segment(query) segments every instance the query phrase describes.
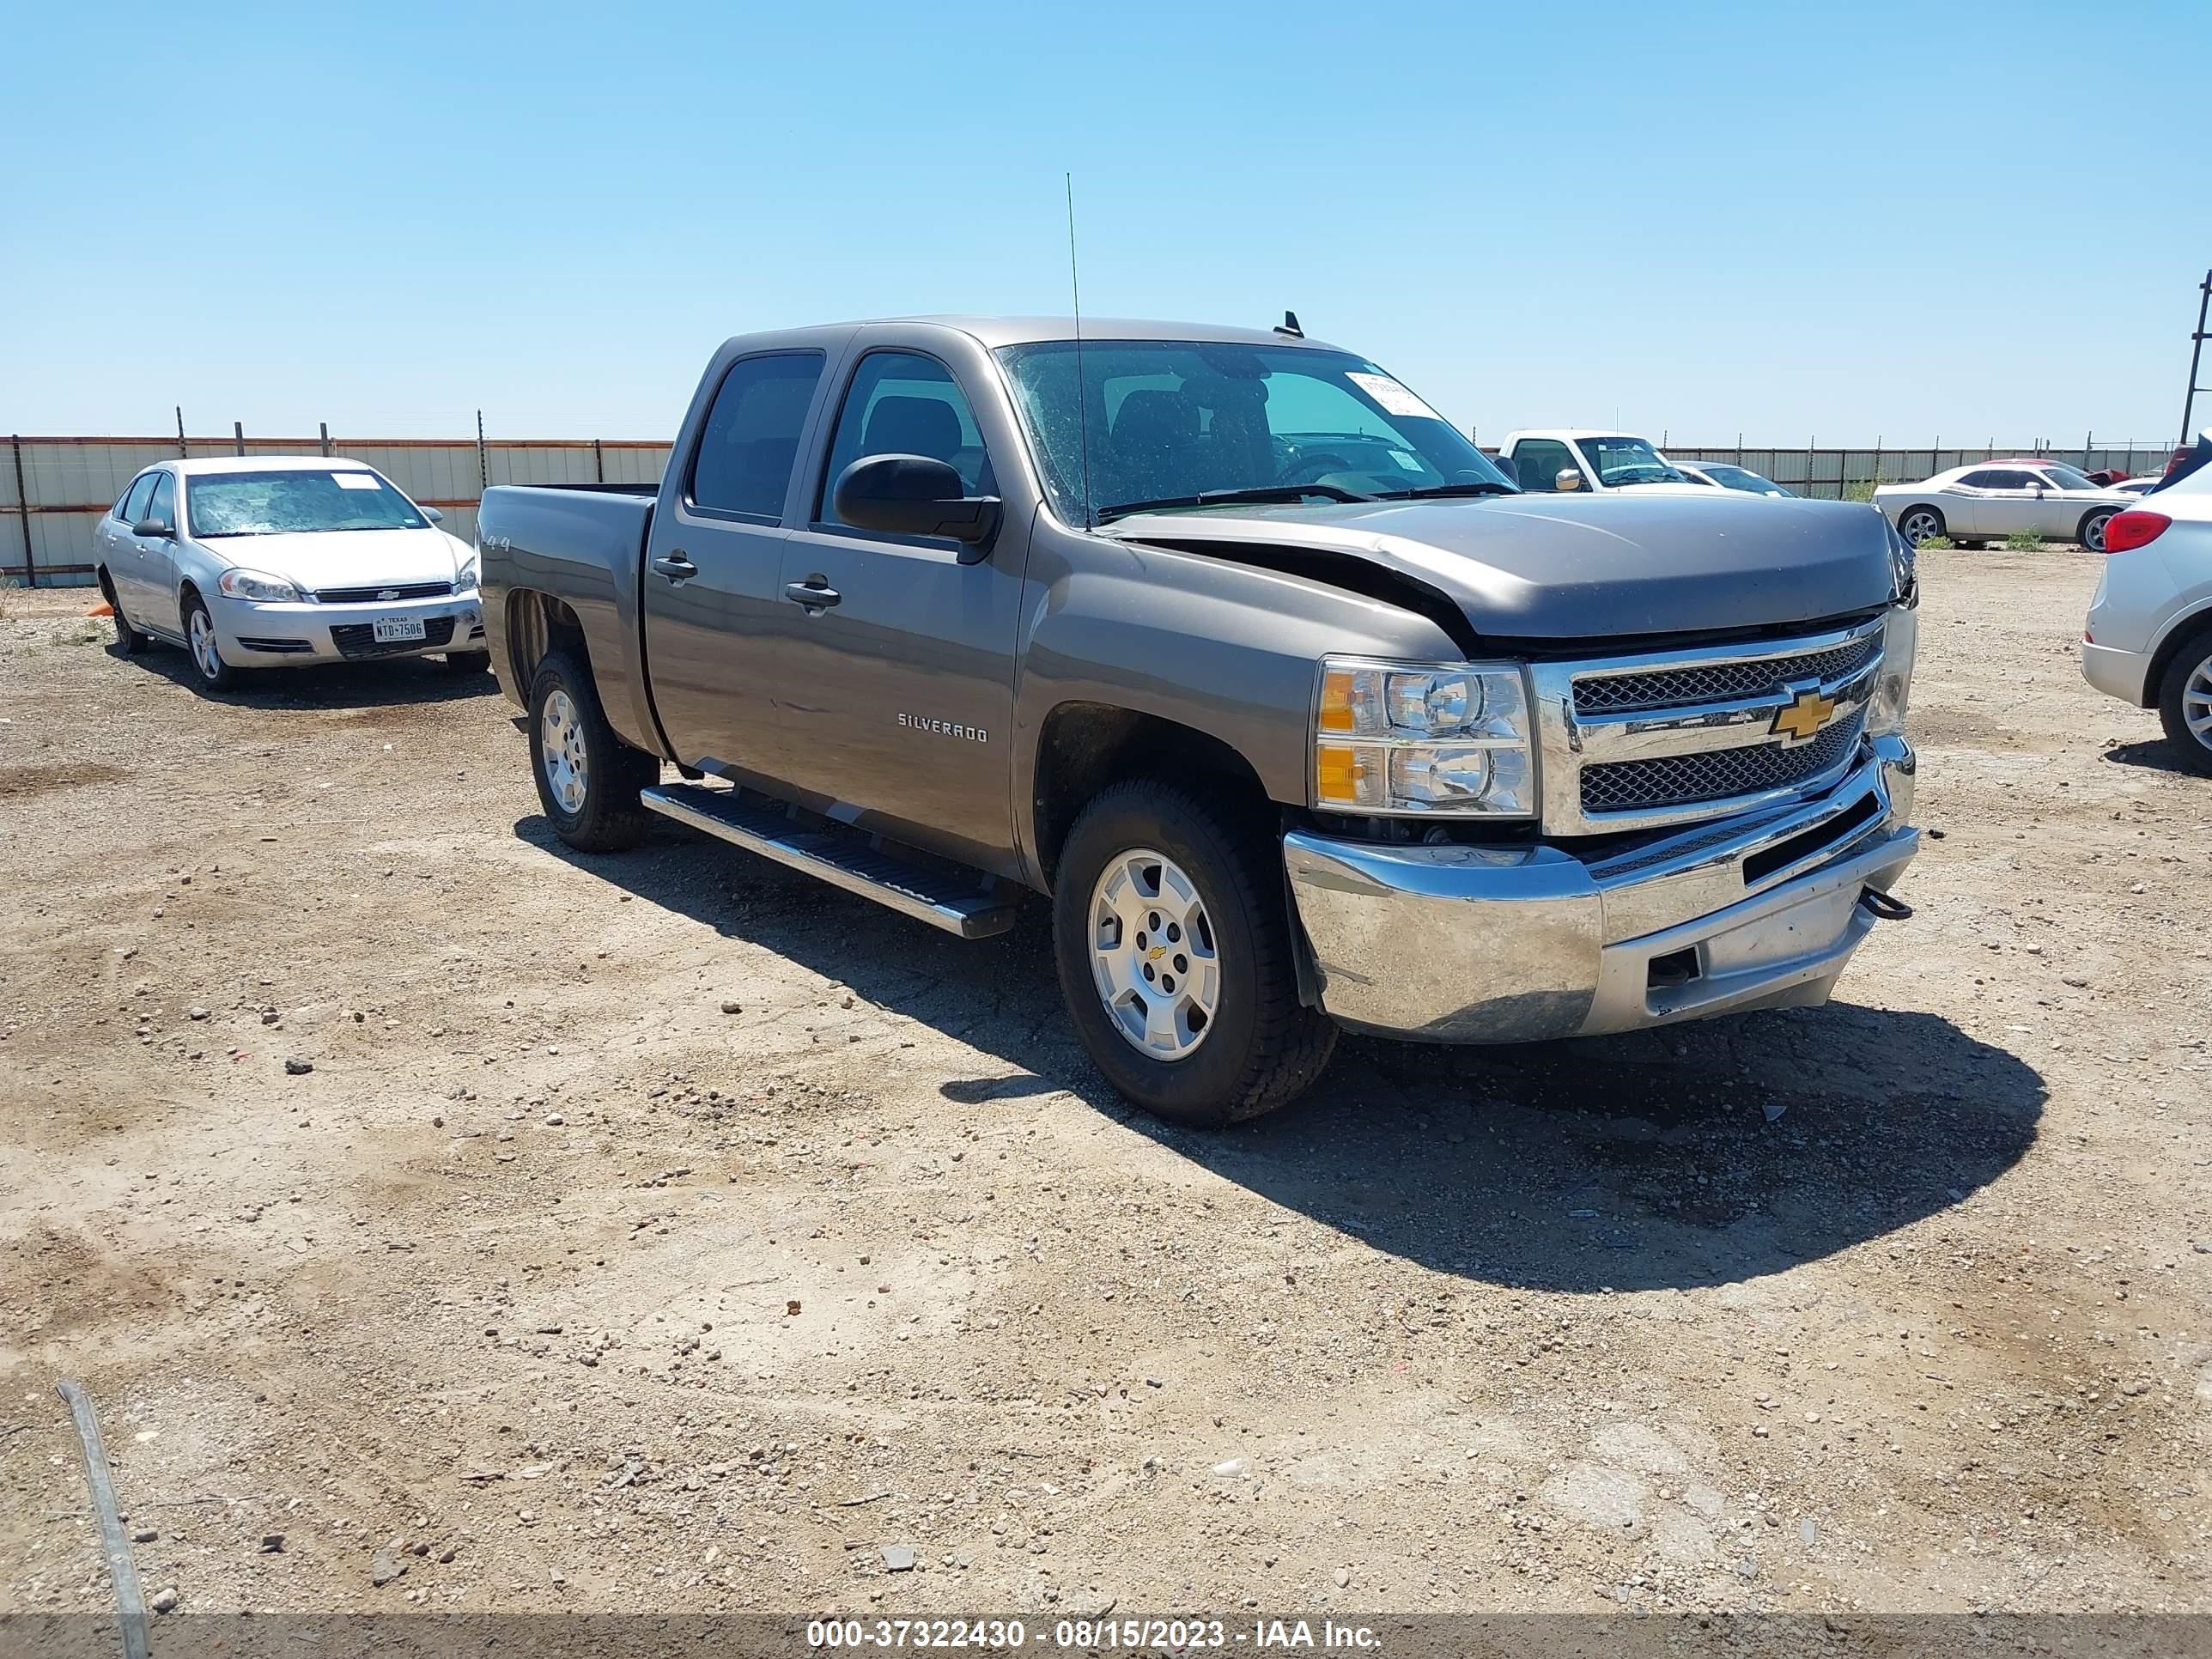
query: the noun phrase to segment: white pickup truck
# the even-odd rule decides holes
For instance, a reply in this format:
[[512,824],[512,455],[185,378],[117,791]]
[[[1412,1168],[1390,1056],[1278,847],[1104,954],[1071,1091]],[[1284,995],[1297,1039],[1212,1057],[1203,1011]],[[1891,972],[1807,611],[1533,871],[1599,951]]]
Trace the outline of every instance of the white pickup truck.
[[1638,495],[1680,494],[1713,498],[1713,488],[1685,476],[1647,438],[1614,432],[1582,429],[1524,429],[1510,434],[1499,453],[1500,459],[1512,462],[1512,472],[1523,490],[1532,492],[1633,493]]

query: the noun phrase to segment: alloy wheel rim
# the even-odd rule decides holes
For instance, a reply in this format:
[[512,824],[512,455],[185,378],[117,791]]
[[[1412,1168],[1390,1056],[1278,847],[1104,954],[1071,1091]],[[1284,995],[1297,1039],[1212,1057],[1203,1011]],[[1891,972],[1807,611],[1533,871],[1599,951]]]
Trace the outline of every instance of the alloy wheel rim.
[[2111,515],[2105,515],[2091,520],[2083,538],[2089,550],[2100,553],[2106,551],[2106,535]]
[[1909,544],[1917,547],[1921,541],[1928,538],[1936,533],[1935,521],[1931,516],[1923,513],[1907,515],[1903,529],[1903,534]]
[[1171,860],[1150,848],[1134,848],[1111,859],[1094,885],[1090,908],[1091,964],[1096,988],[1110,1022],[1124,1040],[1150,1058],[1171,1062],[1185,1060],[1202,1046],[1215,1023],[1222,970],[1214,930],[1194,884]]
[[213,680],[222,670],[222,663],[210,619],[204,610],[194,610],[191,620],[191,646],[195,662],[204,678]]
[[588,759],[575,705],[567,690],[556,689],[548,698],[541,718],[541,747],[543,769],[550,793],[563,811],[572,815],[580,811],[586,796],[588,781]]
[[2212,655],[2197,663],[2183,686],[2181,702],[2184,724],[2192,738],[2205,749],[2212,750]]

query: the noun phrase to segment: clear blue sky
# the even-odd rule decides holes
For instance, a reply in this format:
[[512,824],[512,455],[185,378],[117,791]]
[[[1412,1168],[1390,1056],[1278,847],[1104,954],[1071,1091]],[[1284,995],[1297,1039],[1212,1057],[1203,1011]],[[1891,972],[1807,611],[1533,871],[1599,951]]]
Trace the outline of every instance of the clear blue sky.
[[1311,331],[1371,356],[1489,441],[1515,424],[1613,423],[1689,441],[1887,441],[2166,437],[2178,427],[2197,283],[2212,262],[2212,8],[2201,0],[2140,0],[2109,15],[2074,5],[1392,4],[747,4],[139,6],[0,0],[0,431],[161,432],[180,402],[194,430],[459,435],[481,406],[494,435],[666,436],[712,344],[761,326],[910,312],[1066,311],[1062,170],[1075,173],[1085,307],[1093,313],[1268,324],[1292,306]]

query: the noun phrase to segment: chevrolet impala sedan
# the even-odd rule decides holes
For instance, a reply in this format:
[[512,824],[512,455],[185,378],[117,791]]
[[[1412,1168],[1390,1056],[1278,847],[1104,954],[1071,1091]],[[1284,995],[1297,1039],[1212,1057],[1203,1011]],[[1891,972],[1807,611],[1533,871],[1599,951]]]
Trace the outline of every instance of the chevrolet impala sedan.
[[488,667],[474,550],[437,527],[438,512],[418,505],[366,464],[338,458],[243,457],[166,461],[139,473],[95,530],[98,584],[112,611],[120,648],[135,654],[156,637],[186,647],[204,689],[228,690],[245,670],[436,653],[456,672],[481,672]]

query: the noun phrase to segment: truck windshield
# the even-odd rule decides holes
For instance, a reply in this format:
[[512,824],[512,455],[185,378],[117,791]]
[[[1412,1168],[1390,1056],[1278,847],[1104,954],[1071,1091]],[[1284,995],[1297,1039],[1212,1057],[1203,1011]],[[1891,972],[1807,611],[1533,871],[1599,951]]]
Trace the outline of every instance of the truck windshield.
[[1630,436],[1583,437],[1578,441],[1596,469],[1601,484],[1613,487],[1665,482],[1687,482],[1682,474],[1664,460],[1645,439]]
[[186,479],[186,499],[191,534],[201,538],[285,533],[427,528],[428,522],[407,499],[374,473],[358,469],[289,470],[208,474]]
[[1208,494],[1319,486],[1313,500],[1352,499],[1459,486],[1512,488],[1470,441],[1404,386],[1364,359],[1322,349],[1237,343],[1107,340],[1031,343],[999,349],[1030,447],[1056,513],[1065,521],[1083,525],[1114,505],[1177,501]]

